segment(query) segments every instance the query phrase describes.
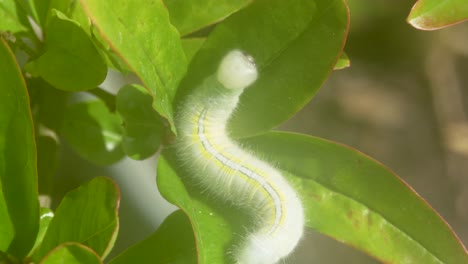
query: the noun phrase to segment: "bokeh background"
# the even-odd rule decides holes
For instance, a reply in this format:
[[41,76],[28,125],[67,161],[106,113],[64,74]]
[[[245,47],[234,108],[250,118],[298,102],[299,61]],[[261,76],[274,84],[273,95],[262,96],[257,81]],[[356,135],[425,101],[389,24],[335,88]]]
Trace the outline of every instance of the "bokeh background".
[[[418,31],[404,21],[414,2],[409,0],[348,0],[351,16],[351,28],[345,50],[351,60],[352,67],[333,72],[329,79],[310,103],[294,117],[279,128],[326,138],[354,147],[386,165],[408,183],[444,217],[464,243],[468,245],[468,40],[468,22],[437,31]],[[56,179],[56,196],[52,198],[55,205],[66,192],[93,177],[104,175],[114,178],[121,188],[120,231],[113,255],[150,235],[174,208],[159,196],[155,183],[156,157],[143,161],[124,160],[110,167],[97,167],[83,160],[63,143],[60,153],[59,169]],[[380,263],[352,248],[312,231],[308,231],[305,240],[287,263]],[[108,88],[117,87],[128,78],[111,73],[104,86]]]

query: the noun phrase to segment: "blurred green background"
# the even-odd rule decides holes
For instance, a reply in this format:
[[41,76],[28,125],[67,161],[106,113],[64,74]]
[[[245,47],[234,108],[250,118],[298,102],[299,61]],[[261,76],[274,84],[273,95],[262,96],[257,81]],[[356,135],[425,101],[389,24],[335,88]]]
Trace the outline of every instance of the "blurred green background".
[[[468,104],[468,23],[462,23],[442,30],[426,32],[413,29],[405,20],[414,2],[406,0],[348,0],[351,16],[351,28],[345,50],[350,58],[352,66],[344,70],[334,71],[317,95],[303,110],[278,129],[314,135],[349,145],[378,160],[390,168],[411,186],[443,216],[466,245],[468,241],[468,122],[467,116]],[[155,183],[156,157],[143,161],[124,160],[110,167],[97,167],[83,160],[63,144],[59,154],[60,159],[53,205],[69,190],[76,187],[82,182],[99,175],[111,176],[119,183],[122,195],[120,214],[121,226],[116,246],[113,255],[151,234],[173,208],[158,195]],[[304,241],[287,263],[380,263],[353,249],[312,231],[307,231]],[[126,79],[111,73],[105,86],[118,87]]]

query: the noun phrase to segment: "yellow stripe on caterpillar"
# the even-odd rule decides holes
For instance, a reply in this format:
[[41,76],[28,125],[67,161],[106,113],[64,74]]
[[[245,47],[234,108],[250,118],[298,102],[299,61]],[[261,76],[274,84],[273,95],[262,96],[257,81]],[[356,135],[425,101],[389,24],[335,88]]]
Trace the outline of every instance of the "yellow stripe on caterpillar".
[[273,264],[291,253],[299,241],[303,233],[304,217],[303,209],[299,198],[293,189],[282,176],[280,172],[264,161],[238,146],[236,142],[229,138],[227,131],[227,122],[235,109],[243,90],[255,82],[258,76],[256,67],[252,57],[239,50],[233,50],[226,55],[221,62],[216,74],[205,79],[203,83],[187,96],[181,107],[177,109],[175,123],[179,134],[176,145],[176,152],[182,163],[190,167],[190,176],[220,199],[225,199],[238,206],[247,209],[259,224],[258,228],[254,230],[243,239],[244,243],[238,246],[235,257],[239,264]]

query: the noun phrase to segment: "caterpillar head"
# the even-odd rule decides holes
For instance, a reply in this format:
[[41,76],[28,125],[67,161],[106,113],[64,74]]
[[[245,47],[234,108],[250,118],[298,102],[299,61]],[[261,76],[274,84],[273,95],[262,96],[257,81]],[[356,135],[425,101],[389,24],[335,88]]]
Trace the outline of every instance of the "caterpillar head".
[[243,89],[247,87],[252,84],[256,80],[258,75],[256,66],[253,58],[249,55],[239,50],[232,50],[223,58],[218,69],[217,74],[217,79],[225,88],[230,89]]

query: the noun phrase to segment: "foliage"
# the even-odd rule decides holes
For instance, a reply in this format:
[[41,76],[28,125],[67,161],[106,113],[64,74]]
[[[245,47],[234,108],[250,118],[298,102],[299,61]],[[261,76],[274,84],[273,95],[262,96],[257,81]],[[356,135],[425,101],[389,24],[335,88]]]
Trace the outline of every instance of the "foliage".
[[433,30],[459,23],[468,19],[468,3],[463,0],[419,0],[413,7],[407,19],[410,24],[419,29],[428,30]]
[[[218,201],[210,201],[184,180],[182,168],[169,145],[177,134],[173,124],[174,111],[183,95],[189,92],[215,71],[219,60],[229,49],[240,48],[253,55],[260,70],[260,78],[242,97],[238,111],[229,124],[232,136],[257,154],[274,162],[300,194],[305,205],[308,228],[321,232],[365,252],[386,263],[467,263],[468,257],[466,250],[446,222],[414,191],[383,165],[353,149],[327,140],[306,135],[270,131],[299,111],[315,94],[332,71],[349,66],[349,60],[343,51],[349,27],[349,12],[344,0],[225,0],[161,1],[51,0],[43,1],[8,0],[0,2],[0,201],[0,263],[102,263],[113,247],[119,226],[118,211],[120,197],[118,187],[108,178],[98,177],[67,193],[53,213],[49,208],[40,208],[38,194],[50,195],[60,146],[65,142],[79,155],[95,164],[110,165],[127,156],[134,159],[144,159],[163,149],[158,162],[158,187],[163,196],[181,209],[170,215],[155,233],[110,261],[114,264],[134,262],[175,263],[226,263],[225,251],[244,229],[247,218]],[[468,19],[468,4],[462,0],[419,0],[407,20],[417,28],[434,29]],[[140,81],[123,86],[116,95],[99,88],[109,69],[125,74],[132,72]]]

